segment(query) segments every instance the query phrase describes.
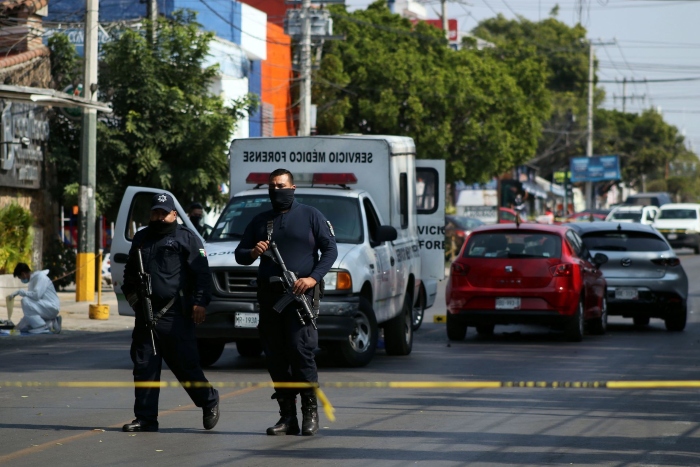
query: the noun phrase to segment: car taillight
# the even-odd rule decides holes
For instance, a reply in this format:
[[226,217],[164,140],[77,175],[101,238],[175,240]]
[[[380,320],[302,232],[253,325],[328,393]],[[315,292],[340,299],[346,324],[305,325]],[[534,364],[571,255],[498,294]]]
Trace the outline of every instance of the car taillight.
[[469,270],[469,266],[458,263],[453,263],[451,267],[451,273],[452,275],[461,276],[465,276],[468,274]]
[[560,264],[555,266],[550,267],[550,271],[553,276],[557,277],[568,276],[572,276],[574,271],[573,264]]
[[680,265],[680,261],[679,259],[674,257],[675,258],[659,258],[651,260],[653,263],[661,266],[672,267],[678,266]]

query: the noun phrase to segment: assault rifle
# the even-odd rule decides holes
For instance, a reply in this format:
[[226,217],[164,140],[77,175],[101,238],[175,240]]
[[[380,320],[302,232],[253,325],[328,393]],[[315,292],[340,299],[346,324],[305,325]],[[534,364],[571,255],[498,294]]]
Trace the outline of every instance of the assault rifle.
[[293,293],[294,284],[298,279],[297,275],[293,272],[288,270],[280,254],[275,242],[270,239],[269,247],[273,254],[273,258],[280,266],[283,272],[281,276],[275,276],[270,278],[270,283],[278,282],[282,282],[285,292],[284,296],[272,307],[276,312],[281,313],[287,305],[289,305],[292,301],[296,301],[300,303],[302,308],[297,310],[298,317],[302,325],[306,325],[306,319],[309,319],[314,329],[318,329],[315,322],[316,317],[313,311],[312,303],[307,295],[303,294],[297,295]]
[[138,284],[137,294],[141,310],[142,316],[144,316],[147,322],[147,326],[150,332],[151,336],[154,353],[156,355],[156,349],[153,331],[156,321],[154,317],[151,298],[152,293],[151,280],[151,275],[145,272],[140,248],[137,249],[139,263]]

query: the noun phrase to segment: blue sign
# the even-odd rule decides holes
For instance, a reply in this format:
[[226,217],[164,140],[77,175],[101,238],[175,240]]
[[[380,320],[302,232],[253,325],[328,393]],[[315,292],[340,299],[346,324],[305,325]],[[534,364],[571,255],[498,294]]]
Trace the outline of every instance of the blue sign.
[[570,159],[570,169],[571,175],[570,180],[573,182],[592,182],[608,180],[617,180],[621,179],[620,173],[619,160],[618,155],[605,155],[607,156],[575,157]]

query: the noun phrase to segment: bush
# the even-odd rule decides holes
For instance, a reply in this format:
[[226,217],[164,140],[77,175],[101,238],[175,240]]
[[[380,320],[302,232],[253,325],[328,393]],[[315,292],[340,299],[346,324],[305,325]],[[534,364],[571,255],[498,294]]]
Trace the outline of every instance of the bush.
[[31,228],[34,223],[34,219],[30,211],[23,208],[17,204],[13,203],[0,209],[0,273],[12,273],[17,263],[22,262],[31,266],[31,257],[32,235]]
[[[60,239],[54,238],[43,255],[44,264],[44,268],[49,269],[49,276],[54,282],[54,287],[63,289],[75,281],[76,258],[76,254],[73,248],[64,244]],[[65,275],[70,272],[72,274]]]

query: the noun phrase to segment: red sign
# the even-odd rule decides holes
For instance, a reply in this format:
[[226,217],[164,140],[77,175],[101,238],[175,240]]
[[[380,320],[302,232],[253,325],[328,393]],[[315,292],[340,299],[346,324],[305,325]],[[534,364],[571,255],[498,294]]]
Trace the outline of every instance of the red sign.
[[[453,42],[458,40],[458,24],[456,19],[448,19],[449,42]],[[443,29],[442,26],[442,19],[428,19],[423,21],[439,29]],[[415,24],[419,20],[411,20]]]

